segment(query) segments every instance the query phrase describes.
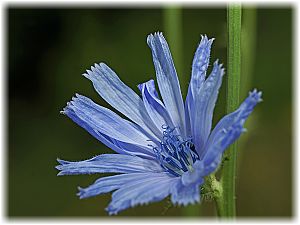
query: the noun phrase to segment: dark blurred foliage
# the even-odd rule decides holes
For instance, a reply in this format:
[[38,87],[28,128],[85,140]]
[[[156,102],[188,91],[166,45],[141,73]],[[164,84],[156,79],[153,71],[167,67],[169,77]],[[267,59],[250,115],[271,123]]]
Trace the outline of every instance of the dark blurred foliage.
[[[106,216],[104,209],[111,199],[109,194],[79,201],[76,195],[78,185],[85,187],[93,182],[100,175],[57,177],[55,167],[57,157],[69,160],[81,160],[106,152],[112,152],[59,112],[76,92],[86,95],[102,105],[109,107],[95,92],[90,82],[80,75],[94,63],[104,61],[116,71],[124,82],[137,91],[136,85],[155,76],[150,51],[146,44],[146,37],[150,32],[163,31],[163,10],[159,8],[102,8],[91,7],[87,9],[10,7],[6,9],[7,22],[8,96],[8,142],[7,151],[8,163],[7,210],[6,214],[11,217],[94,216]],[[292,41],[292,8],[266,8],[257,9],[257,41],[254,70],[251,87],[255,87],[263,91],[264,102],[258,106],[247,126],[249,131],[241,138],[240,156],[237,183],[237,216],[256,217],[289,217],[293,214],[292,165]],[[226,66],[226,7],[214,8],[196,6],[183,8],[183,74],[180,78],[183,92],[186,93],[193,55],[202,34],[216,38],[211,59],[219,58]],[[181,216],[183,211],[181,207],[170,207],[167,199],[159,203],[136,207],[120,213],[121,216]],[[226,89],[224,81],[215,112],[214,123],[224,115]],[[201,216],[215,216],[213,202],[204,202],[201,207]],[[248,90],[242,90],[242,101]]]

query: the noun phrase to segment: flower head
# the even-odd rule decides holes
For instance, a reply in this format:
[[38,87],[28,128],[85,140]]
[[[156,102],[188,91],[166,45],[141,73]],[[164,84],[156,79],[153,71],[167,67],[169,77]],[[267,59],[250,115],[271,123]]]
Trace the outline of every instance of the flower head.
[[222,118],[213,129],[211,129],[213,112],[224,72],[222,65],[215,61],[210,75],[206,78],[206,74],[209,63],[210,51],[213,40],[203,36],[194,56],[191,78],[185,103],[182,97],[179,82],[167,42],[161,33],[148,35],[147,42],[152,52],[158,86],[162,100],[160,99],[153,80],[138,85],[141,97],[122,82],[113,70],[103,63],[96,64],[83,75],[92,81],[94,88],[104,100],[128,119],[124,119],[114,112],[93,102],[88,98],[78,94],[67,105],[62,112],[100,141],[119,154],[104,154],[79,162],[71,162],[58,159],[59,164],[56,168],[61,171],[57,175],[67,175],[101,173],[116,173],[117,175],[99,178],[95,183],[85,188],[79,188],[78,197],[85,198],[113,191],[112,200],[107,208],[108,214],[116,214],[120,211],[136,205],[159,201],[170,195],[174,204],[185,205],[200,201],[199,187],[204,183],[204,177],[215,171],[220,163],[222,155],[226,148],[238,138],[244,130],[243,125],[257,103],[261,101],[261,92],[252,91],[238,109]]

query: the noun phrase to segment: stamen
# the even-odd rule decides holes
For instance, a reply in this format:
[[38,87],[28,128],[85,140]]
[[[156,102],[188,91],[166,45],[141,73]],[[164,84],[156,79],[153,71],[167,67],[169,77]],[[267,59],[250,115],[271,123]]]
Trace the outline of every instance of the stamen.
[[153,148],[157,158],[163,168],[167,171],[176,176],[181,176],[184,172],[188,171],[192,171],[193,169],[192,165],[199,157],[195,150],[193,142],[192,144],[192,139],[183,140],[183,138],[176,132],[176,128],[171,128],[163,124],[163,137],[159,147],[155,147]]

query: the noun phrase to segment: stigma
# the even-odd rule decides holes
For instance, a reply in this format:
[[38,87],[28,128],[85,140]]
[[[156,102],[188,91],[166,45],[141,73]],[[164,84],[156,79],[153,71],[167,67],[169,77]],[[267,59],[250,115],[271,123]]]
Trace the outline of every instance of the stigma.
[[193,171],[193,163],[200,158],[199,157],[195,150],[195,148],[191,138],[186,140],[185,140],[176,132],[176,128],[171,128],[167,126],[163,126],[163,136],[161,141],[159,147],[153,147],[157,159],[162,167],[168,172],[175,176],[181,176],[184,172],[189,171]]

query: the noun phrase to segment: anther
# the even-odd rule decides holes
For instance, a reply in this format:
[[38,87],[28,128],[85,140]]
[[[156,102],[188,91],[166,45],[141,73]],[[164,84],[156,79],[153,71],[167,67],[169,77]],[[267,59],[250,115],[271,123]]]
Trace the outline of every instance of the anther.
[[193,169],[192,165],[199,157],[195,150],[194,145],[191,138],[186,139],[188,140],[183,140],[181,136],[175,133],[176,128],[171,128],[167,126],[163,125],[163,137],[159,147],[154,147],[153,149],[156,155],[157,159],[165,170],[176,176],[181,176],[184,172],[188,171],[192,171]]

